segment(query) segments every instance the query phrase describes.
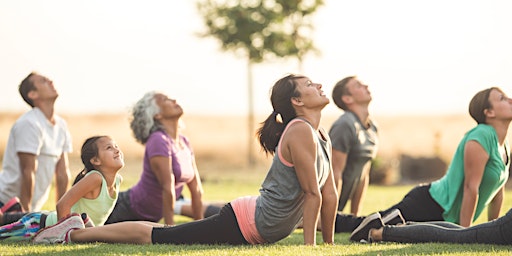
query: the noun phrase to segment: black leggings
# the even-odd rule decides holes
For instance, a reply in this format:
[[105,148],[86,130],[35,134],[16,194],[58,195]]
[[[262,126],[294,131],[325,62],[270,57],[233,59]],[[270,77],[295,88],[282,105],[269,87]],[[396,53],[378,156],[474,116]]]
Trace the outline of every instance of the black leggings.
[[487,244],[491,244],[512,245],[512,208],[506,215],[495,220],[466,228],[459,225],[448,222],[414,222],[407,225],[393,226],[385,226],[382,235],[383,241],[389,241],[411,243],[436,242],[468,244],[478,243]]
[[0,223],[0,227],[2,225],[5,225],[13,223],[19,220],[25,215],[28,214],[25,212],[6,212],[8,213],[3,213],[3,221]]
[[108,218],[104,223],[105,225],[115,223],[126,221],[135,221],[144,220],[148,221],[159,222],[154,220],[147,220],[143,218],[137,214],[133,211],[130,202],[130,190],[126,190],[118,194],[118,199],[112,212]]
[[[430,221],[444,221],[442,215],[444,211],[442,207],[432,198],[429,192],[430,184],[421,184],[414,188],[398,203],[384,211],[378,211],[383,217],[394,209],[398,209],[401,211],[402,215],[406,221],[413,221],[417,222]],[[353,215],[337,214],[336,218],[335,229],[335,233],[344,232],[352,232],[364,220],[365,216],[357,217]]]
[[156,227],[152,229],[152,244],[223,244],[240,245],[249,244],[243,236],[238,225],[237,220],[230,203],[228,203],[223,207],[219,213],[205,219],[194,221],[171,227]]

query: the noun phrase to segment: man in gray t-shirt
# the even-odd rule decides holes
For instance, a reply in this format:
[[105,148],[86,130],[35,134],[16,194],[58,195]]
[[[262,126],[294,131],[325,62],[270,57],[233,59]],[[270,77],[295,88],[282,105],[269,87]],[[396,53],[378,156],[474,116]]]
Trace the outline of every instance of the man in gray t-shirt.
[[369,116],[368,106],[372,99],[370,92],[367,85],[363,84],[354,76],[349,76],[339,81],[335,86],[333,90],[332,97],[335,104],[345,112],[332,124],[329,133],[332,142],[333,152],[333,165],[334,177],[338,191],[339,199],[338,210],[342,211],[350,199],[351,205],[350,213],[356,215],[360,213],[362,201],[369,183],[369,174],[372,160],[375,158],[378,146],[378,130],[376,126]]

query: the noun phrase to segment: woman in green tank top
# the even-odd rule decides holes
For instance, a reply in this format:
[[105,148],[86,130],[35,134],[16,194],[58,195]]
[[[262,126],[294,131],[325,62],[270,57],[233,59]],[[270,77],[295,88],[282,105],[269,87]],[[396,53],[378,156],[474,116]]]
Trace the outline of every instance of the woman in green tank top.
[[478,218],[484,209],[488,208],[488,220],[493,220],[499,217],[503,202],[504,186],[509,176],[510,156],[509,144],[507,140],[507,134],[512,117],[512,101],[500,88],[493,87],[477,92],[469,103],[469,114],[478,124],[466,133],[460,142],[448,169],[445,175],[440,179],[429,184],[423,184],[414,188],[398,203],[386,210],[364,217],[357,217],[338,214],[336,222],[336,232],[352,232],[351,241],[368,240],[369,229],[382,227],[382,225],[404,223],[403,218],[407,221],[423,222],[428,221],[446,221],[459,224],[463,227],[470,227],[474,220]]

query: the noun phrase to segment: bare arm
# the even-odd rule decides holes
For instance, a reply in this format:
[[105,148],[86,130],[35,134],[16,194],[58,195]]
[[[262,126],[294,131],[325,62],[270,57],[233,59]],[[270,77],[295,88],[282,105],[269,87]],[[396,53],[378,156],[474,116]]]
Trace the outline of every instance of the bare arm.
[[174,206],[176,198],[175,191],[175,178],[172,169],[172,161],[170,157],[160,156],[155,156],[150,159],[151,170],[153,171],[159,182],[162,188],[162,209],[163,213],[164,223],[168,225],[174,225]]
[[490,221],[498,218],[500,215],[501,208],[504,200],[505,193],[505,187],[503,186],[494,197],[492,201],[490,203],[488,207],[488,221]]
[[191,194],[191,198],[193,217],[196,220],[205,218],[204,217],[203,206],[202,197],[203,193],[203,189],[200,176],[196,165],[194,160],[193,164],[195,171],[195,175],[193,180],[187,184]]
[[358,216],[360,211],[361,211],[362,199],[366,193],[367,189],[369,185],[369,171],[364,174],[363,174],[362,178],[359,184],[356,185],[356,188],[353,195],[351,199],[351,214]]
[[472,225],[478,199],[479,187],[482,179],[486,164],[489,158],[488,154],[478,142],[474,141],[468,141],[465,146],[464,151],[464,181],[463,196],[460,215],[460,226],[468,227]]
[[303,227],[304,241],[306,245],[316,245],[316,232],[322,199],[316,175],[316,146],[311,129],[306,123],[298,122],[289,126],[287,133],[285,133],[282,142],[281,147],[284,159],[290,159],[293,164],[304,195]]
[[336,189],[338,193],[338,196],[341,195],[342,185],[342,176],[346,165],[347,155],[346,153],[340,151],[333,148],[332,152],[332,156],[333,176],[335,184]]
[[99,196],[101,189],[103,179],[101,175],[97,173],[93,173],[88,175],[83,178],[77,183],[70,188],[58,201],[56,206],[57,214],[59,220],[65,217],[71,213],[71,207],[82,198],[95,199]]
[[62,153],[61,157],[57,163],[55,171],[56,177],[56,201],[59,201],[66,192],[68,188],[69,184],[70,176],[69,165],[67,153]]
[[23,209],[29,212],[31,211],[31,204],[32,200],[35,181],[34,182],[36,167],[37,169],[37,158],[35,154],[25,153],[19,152],[18,155],[20,163],[21,177],[21,188],[20,201]]
[[334,183],[333,174],[331,171],[327,180],[324,186],[321,191],[322,195],[321,218],[321,227],[323,239],[325,243],[330,244],[334,244],[334,226],[338,203],[338,195]]

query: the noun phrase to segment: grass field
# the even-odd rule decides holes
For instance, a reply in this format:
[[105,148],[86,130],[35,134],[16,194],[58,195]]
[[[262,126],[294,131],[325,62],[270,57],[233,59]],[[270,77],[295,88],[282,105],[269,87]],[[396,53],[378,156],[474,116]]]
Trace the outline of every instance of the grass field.
[[[388,243],[370,244],[372,245],[352,243],[348,241],[349,233],[335,234],[336,245],[332,246],[322,245],[321,234],[317,233],[317,247],[308,247],[303,245],[302,230],[297,230],[289,237],[273,245],[254,246],[196,245],[191,246],[175,245],[127,245],[96,243],[84,244],[50,245],[35,245],[27,243],[12,243],[0,242],[0,255],[138,255],[199,255],[203,256],[218,255],[323,255],[510,255],[512,246],[477,245],[436,244],[432,243],[424,244],[404,244]],[[254,178],[243,178],[239,180],[222,179],[205,183],[205,191],[208,199],[224,199],[229,200],[240,195],[256,194],[259,184],[258,175],[250,176]],[[387,207],[399,200],[412,186],[371,186],[364,204],[364,212],[369,213]],[[507,192],[507,200],[504,205],[507,210],[512,205],[511,192]],[[180,217],[179,222],[189,221],[188,217]],[[482,216],[477,222],[483,222],[486,217]]]
[[[298,230],[289,237],[274,245],[254,246],[205,246],[117,245],[97,243],[43,246],[24,243],[12,243],[0,242],[0,255],[167,255],[171,254],[190,255],[355,255],[510,255],[512,246],[434,244],[402,244],[386,243],[365,245],[348,242],[348,234],[335,234],[336,246],[322,246],[321,233],[317,235],[318,246],[312,247],[303,246],[302,230]],[[239,196],[256,195],[268,167],[269,159],[264,157],[255,143],[254,148],[257,160],[256,166],[251,168],[246,165],[247,141],[247,129],[243,117],[184,116],[187,127],[184,132],[193,143],[204,186],[206,199],[214,201],[229,201]],[[429,156],[437,153],[448,161],[463,133],[474,124],[465,116],[415,117],[398,117],[376,117],[379,123],[381,146],[379,150],[380,157],[394,158],[405,152],[417,156]],[[70,169],[73,176],[82,168],[78,155],[80,146],[84,139],[92,135],[105,134],[113,136],[124,152],[126,165],[121,171],[124,179],[121,189],[125,189],[136,183],[141,172],[143,147],[134,141],[128,127],[128,118],[125,114],[111,115],[96,115],[64,116],[68,122],[74,140],[74,151],[70,156]],[[384,209],[400,200],[413,185],[389,186],[379,186],[371,185],[364,201],[363,212],[365,214]],[[19,114],[13,113],[3,113],[0,117],[0,153],[3,153],[10,127]],[[512,190],[507,190],[502,215],[512,206]],[[327,129],[335,117],[325,117],[322,126]],[[55,202],[53,198],[45,204],[45,209],[53,211]],[[486,220],[486,213],[477,220],[478,224]],[[191,221],[185,217],[179,217],[178,222]]]

